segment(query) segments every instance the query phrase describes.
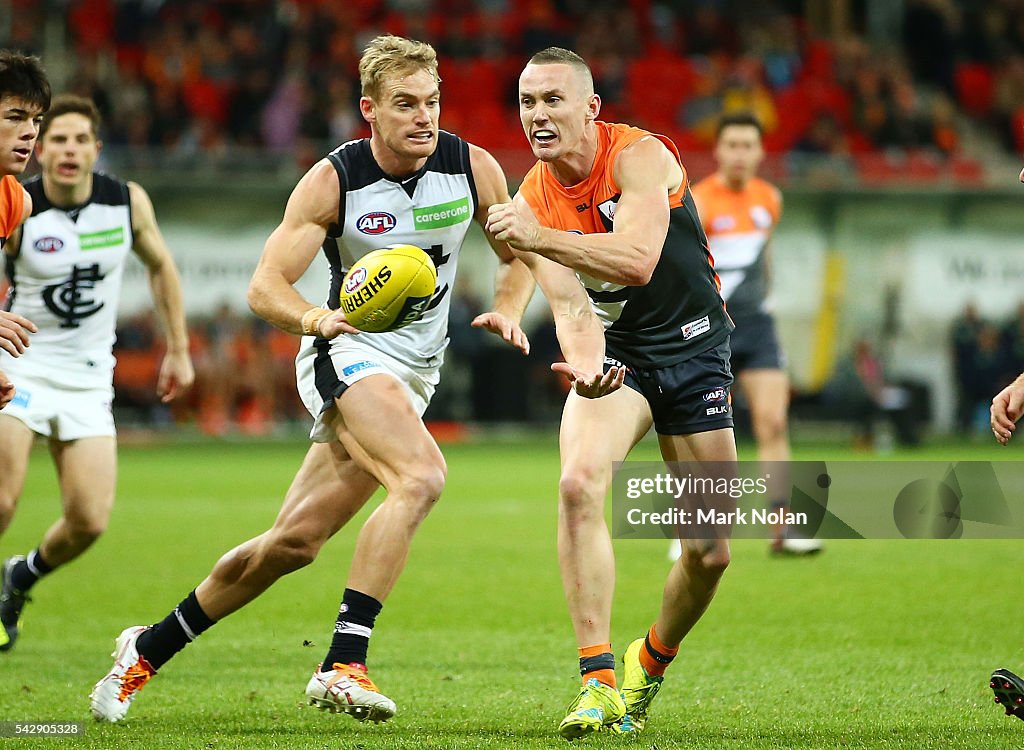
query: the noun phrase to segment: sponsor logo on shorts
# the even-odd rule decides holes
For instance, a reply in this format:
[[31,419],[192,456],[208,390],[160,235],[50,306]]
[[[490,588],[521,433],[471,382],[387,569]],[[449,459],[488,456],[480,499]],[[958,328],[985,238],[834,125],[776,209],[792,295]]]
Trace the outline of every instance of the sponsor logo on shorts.
[[28,407],[31,400],[31,393],[21,388],[17,388],[14,397],[10,403],[15,406],[26,408]]
[[457,200],[413,210],[414,225],[417,230],[435,229],[454,225],[467,221],[471,218],[469,199],[465,197]]
[[709,315],[700,319],[694,320],[680,327],[684,340],[689,340],[710,331],[710,324]]
[[706,416],[711,416],[723,414],[728,414],[730,410],[730,406],[727,404],[722,404],[722,405],[706,408]]
[[344,367],[342,371],[343,376],[350,376],[360,371],[380,367],[377,363],[370,361],[360,361]]
[[36,251],[44,253],[52,253],[60,251],[64,247],[64,242],[60,239],[56,237],[51,237],[47,236],[36,240],[33,246]]
[[124,243],[124,227],[117,227],[111,229],[80,235],[79,239],[80,243],[80,247],[82,251],[95,250],[118,245]]
[[375,235],[386,233],[395,227],[397,222],[395,218],[392,214],[385,212],[370,212],[360,217],[356,223],[356,228],[364,234]]
[[727,393],[726,389],[722,386],[704,394],[702,399],[706,402],[716,402],[725,400]]
[[351,270],[345,283],[344,290],[346,294],[353,292],[356,289],[366,280],[368,273],[365,267],[358,267]]

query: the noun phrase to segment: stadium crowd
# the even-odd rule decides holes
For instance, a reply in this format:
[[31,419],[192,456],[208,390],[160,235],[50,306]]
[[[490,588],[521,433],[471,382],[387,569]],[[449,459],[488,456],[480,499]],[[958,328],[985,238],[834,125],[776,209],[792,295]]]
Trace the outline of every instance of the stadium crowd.
[[[302,166],[312,161],[326,143],[338,143],[367,132],[358,115],[355,63],[365,42],[381,30],[432,40],[441,53],[445,126],[492,150],[526,150],[514,123],[515,76],[526,53],[552,44],[573,48],[593,62],[606,120],[627,116],[640,125],[671,135],[684,151],[708,150],[716,119],[724,112],[752,109],[766,126],[767,150],[794,154],[789,167],[800,172],[807,155],[835,157],[834,166],[885,178],[887,163],[876,158],[883,151],[911,154],[909,168],[932,176],[943,159],[961,154],[964,117],[1009,149],[1024,150],[1024,5],[1016,0],[973,3],[960,0],[907,0],[901,17],[882,31],[857,2],[844,28],[817,28],[802,3],[794,0],[632,0],[622,3],[575,0],[349,0],[219,0],[215,1],[69,0],[65,28],[78,62],[66,88],[97,100],[108,124],[107,144],[140,152],[155,146],[183,158],[200,154],[210,160],[240,145],[294,155]],[[49,3],[15,0],[10,44],[30,52],[43,52],[41,17]],[[955,168],[967,179],[976,174],[958,159]],[[909,167],[902,162],[891,170],[905,175]]]

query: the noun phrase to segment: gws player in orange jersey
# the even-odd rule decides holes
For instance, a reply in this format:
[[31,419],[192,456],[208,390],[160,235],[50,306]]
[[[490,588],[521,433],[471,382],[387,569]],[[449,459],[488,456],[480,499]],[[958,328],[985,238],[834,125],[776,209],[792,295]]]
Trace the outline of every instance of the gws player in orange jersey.
[[607,728],[613,731],[640,731],[667,667],[713,597],[730,558],[727,533],[713,539],[684,539],[684,553],[668,574],[658,618],[647,634],[626,648],[622,696],[617,689],[609,631],[616,565],[603,509],[615,461],[621,461],[654,424],[664,459],[718,462],[733,468],[736,457],[730,402],[729,336],[732,326],[718,291],[718,284],[677,149],[670,140],[627,125],[598,122],[601,100],[594,92],[591,71],[583,59],[569,50],[551,47],[533,56],[519,77],[519,105],[522,124],[538,162],[528,173],[513,203],[492,207],[487,229],[519,251],[528,266],[554,260],[570,278],[575,270],[604,326],[606,367],[627,385],[600,399],[583,399],[578,382],[566,400],[560,435],[562,470],[559,488],[558,548],[563,585],[578,643],[583,685],[558,730],[568,740]]
[[[718,170],[693,186],[693,194],[721,283],[722,295],[736,327],[731,337],[731,368],[737,383],[748,403],[760,461],[788,462],[791,456],[788,433],[789,381],[770,303],[770,245],[773,232],[782,215],[782,197],[778,188],[755,175],[764,157],[761,124],[752,114],[738,113],[724,116],[718,124],[715,154]],[[823,548],[818,540],[788,536],[783,525],[776,525],[772,549],[775,553],[814,554]],[[787,508],[790,487],[784,472],[772,471],[774,479],[772,503],[774,511]]]
[[[38,134],[42,116],[49,107],[51,95],[50,85],[38,58],[0,49],[0,176],[0,250],[15,229],[30,215],[32,208],[31,200],[14,176],[22,173],[28,165]],[[0,349],[15,357],[24,352],[29,343],[29,334],[36,332],[36,327],[25,317],[6,310],[9,299],[0,310]],[[0,369],[0,410],[14,398],[15,386]]]

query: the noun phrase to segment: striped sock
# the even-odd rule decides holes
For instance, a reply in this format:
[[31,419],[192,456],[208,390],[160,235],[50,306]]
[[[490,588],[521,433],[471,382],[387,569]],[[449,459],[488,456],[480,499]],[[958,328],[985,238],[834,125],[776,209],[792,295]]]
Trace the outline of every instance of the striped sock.
[[617,686],[614,668],[614,658],[610,642],[578,648],[580,670],[582,682],[586,683],[589,679],[596,679],[601,683],[613,688]]
[[645,639],[644,646],[640,649],[639,661],[649,676],[662,676],[679,651],[679,647],[668,647],[658,638],[654,625],[652,625]]
[[202,609],[193,590],[179,605],[160,622],[140,635],[136,645],[139,652],[154,669],[158,670],[178,652],[216,623],[208,617]]
[[53,569],[42,557],[38,548],[29,553],[26,558],[13,566],[10,577],[12,586],[21,593],[27,593],[41,578],[50,573]]
[[346,588],[340,608],[331,645],[323,663],[322,670],[329,671],[334,663],[366,665],[369,641],[376,618],[382,610],[382,603],[374,598],[361,592]]

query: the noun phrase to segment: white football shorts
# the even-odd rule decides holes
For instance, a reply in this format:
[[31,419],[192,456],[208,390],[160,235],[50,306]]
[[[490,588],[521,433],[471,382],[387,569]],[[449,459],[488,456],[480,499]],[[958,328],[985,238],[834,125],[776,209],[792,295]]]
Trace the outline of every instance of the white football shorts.
[[105,436],[117,436],[111,408],[113,393],[110,387],[80,390],[59,388],[48,381],[33,378],[17,373],[7,372],[16,389],[15,397],[0,413],[18,419],[36,433],[56,440],[67,441],[90,437]]
[[[330,411],[335,408],[334,401],[350,386],[371,375],[386,374],[396,379],[404,388],[416,413],[422,417],[440,379],[439,372],[440,366],[416,368],[360,341],[356,336],[342,335],[329,342],[321,341],[319,346],[315,345],[316,337],[304,336],[296,361],[296,381],[300,397],[315,421],[309,437],[315,442],[325,443],[336,440],[335,434],[326,424]],[[375,334],[360,334],[369,338]]]

